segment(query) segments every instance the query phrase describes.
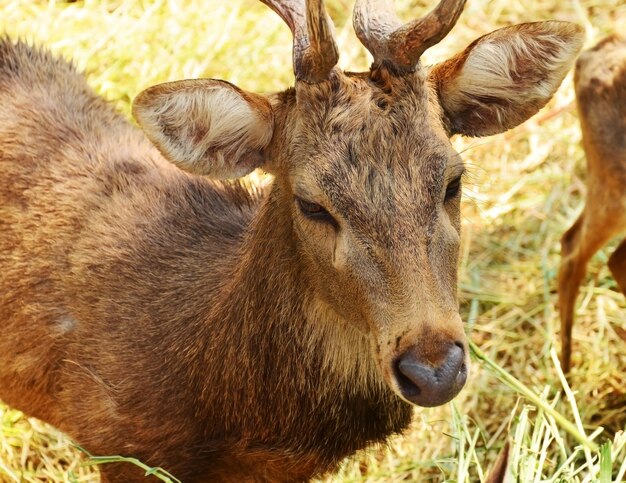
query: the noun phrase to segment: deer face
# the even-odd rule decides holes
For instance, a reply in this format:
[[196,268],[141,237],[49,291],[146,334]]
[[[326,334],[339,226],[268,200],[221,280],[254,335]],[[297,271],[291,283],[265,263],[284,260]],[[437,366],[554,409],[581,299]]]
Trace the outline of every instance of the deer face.
[[[277,133],[285,126],[272,156],[284,196],[283,203],[291,205],[294,230],[320,304],[370,337],[373,352],[384,380],[406,398],[424,405],[435,405],[452,397],[464,383],[468,367],[466,344],[456,298],[456,280],[460,222],[459,216],[460,186],[463,164],[451,146],[441,121],[440,110],[422,76],[413,73],[405,78],[373,81],[369,76],[350,76],[336,71],[328,82],[297,86],[286,121],[277,123]],[[404,375],[400,366],[422,363],[441,368],[447,361],[457,380],[449,383],[443,391],[421,392]]]
[[[321,1],[293,2],[270,6],[284,18],[294,32],[295,89],[267,97],[250,94],[220,80],[184,81],[156,86],[145,91],[135,100],[134,113],[144,130],[165,156],[187,170],[206,175],[235,178],[259,166],[275,174],[275,193],[288,214],[290,223],[317,305],[368,336],[381,378],[403,399],[422,406],[435,406],[451,400],[465,384],[469,365],[467,345],[456,297],[456,285],[460,230],[460,189],[463,163],[448,141],[451,134],[487,135],[511,128],[535,113],[553,95],[582,44],[581,29],[570,23],[552,22],[518,25],[483,36],[458,55],[427,70],[419,65],[419,54],[446,34],[462,10],[463,2],[444,0],[430,15],[401,27],[389,9],[374,10],[368,0],[358,2],[354,17],[357,35],[375,56],[371,72],[358,74],[343,73],[334,68],[337,52]],[[297,23],[307,18],[309,26]]]

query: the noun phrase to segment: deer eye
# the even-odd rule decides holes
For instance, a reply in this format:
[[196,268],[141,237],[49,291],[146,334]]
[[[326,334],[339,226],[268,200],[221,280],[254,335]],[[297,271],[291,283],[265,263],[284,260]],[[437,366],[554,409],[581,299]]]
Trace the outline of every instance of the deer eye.
[[296,196],[296,201],[298,205],[300,210],[305,217],[319,222],[324,222],[329,224],[336,228],[338,227],[338,223],[330,213],[321,205],[313,202],[309,202],[297,197]]
[[445,201],[448,201],[456,197],[460,190],[461,184],[461,176],[460,176],[455,179],[451,181],[448,185],[446,189],[445,196]]

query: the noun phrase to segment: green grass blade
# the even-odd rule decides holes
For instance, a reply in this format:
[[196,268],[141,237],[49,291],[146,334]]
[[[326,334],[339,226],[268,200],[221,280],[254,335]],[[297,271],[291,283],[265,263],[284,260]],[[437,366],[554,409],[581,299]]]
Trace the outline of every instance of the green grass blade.
[[503,383],[520,394],[554,418],[558,425],[571,435],[586,448],[594,452],[598,452],[598,445],[578,430],[578,428],[543,400],[534,392],[487,356],[473,341],[469,341],[470,348],[474,356],[486,366]]

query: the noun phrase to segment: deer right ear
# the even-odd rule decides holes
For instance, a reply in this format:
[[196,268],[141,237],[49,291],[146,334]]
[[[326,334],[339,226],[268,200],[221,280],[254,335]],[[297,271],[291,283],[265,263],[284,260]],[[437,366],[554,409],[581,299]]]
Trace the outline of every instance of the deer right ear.
[[483,136],[499,133],[516,126],[533,115],[548,102],[559,86],[573,63],[584,42],[584,30],[577,25],[567,22],[548,21],[515,25],[499,29],[476,40],[462,52],[448,60],[434,66],[429,73],[430,81],[434,84],[442,106],[449,134],[461,134],[469,136]]
[[238,178],[265,164],[263,151],[273,135],[274,116],[269,100],[263,96],[246,92],[225,81],[197,79],[160,84],[146,89],[137,96],[133,104],[133,114],[147,136],[165,157],[186,171],[218,178]]

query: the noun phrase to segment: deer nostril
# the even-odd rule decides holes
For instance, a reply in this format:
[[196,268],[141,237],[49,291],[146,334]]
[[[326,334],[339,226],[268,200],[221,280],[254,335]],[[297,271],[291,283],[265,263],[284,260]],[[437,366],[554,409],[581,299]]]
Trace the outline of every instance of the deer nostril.
[[418,351],[411,348],[394,361],[394,374],[401,393],[404,398],[420,406],[429,407],[441,405],[449,401],[456,396],[465,383],[467,376],[467,369],[464,359],[464,349],[462,344],[456,342],[449,346],[443,363],[436,367],[422,361],[418,356]]
[[394,373],[401,392],[404,397],[410,401],[413,401],[419,397],[421,393],[421,390],[418,384],[411,378],[405,375],[406,365],[406,359],[400,356],[394,363]]

